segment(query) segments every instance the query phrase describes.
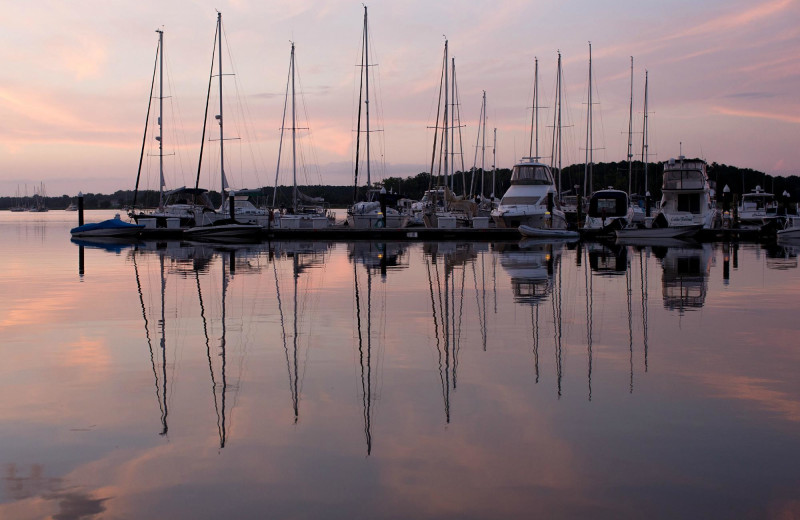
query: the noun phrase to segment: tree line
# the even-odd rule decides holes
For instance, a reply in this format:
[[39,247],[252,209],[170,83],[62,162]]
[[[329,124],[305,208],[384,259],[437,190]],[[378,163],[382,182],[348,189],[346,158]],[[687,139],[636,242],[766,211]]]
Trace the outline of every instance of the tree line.
[[[751,191],[757,186],[780,197],[787,191],[791,202],[800,201],[800,177],[794,175],[786,177],[774,176],[748,168],[740,168],[714,162],[708,165],[708,177],[720,201],[726,184],[732,194],[740,194]],[[499,198],[510,187],[511,169],[498,169],[494,172],[477,170],[456,173],[453,182],[456,195],[469,194],[480,195],[481,177],[483,181],[483,196],[490,197],[494,185],[495,195]],[[374,183],[376,188],[384,187],[389,191],[414,200],[419,200],[428,189],[444,182],[441,178],[432,177],[425,171],[405,178],[389,177],[381,183]],[[356,200],[363,200],[366,196],[366,187],[308,185],[297,188],[308,197],[321,197],[333,207],[346,207]],[[592,164],[592,186],[595,190],[608,187],[628,191],[629,180],[628,163],[621,161]],[[645,186],[645,164],[639,160],[632,163],[631,192],[643,195],[649,190],[653,200],[660,200],[663,166],[659,163],[647,163],[647,186]],[[84,208],[89,209],[125,209],[133,203],[134,190],[119,190],[111,194],[100,194],[88,193],[84,195]],[[583,194],[585,164],[575,164],[562,169],[560,176],[562,194]],[[291,207],[293,198],[293,187],[280,185],[274,198],[276,207]],[[152,189],[137,193],[137,206],[150,208],[158,206],[159,194]],[[76,198],[64,195],[57,197],[44,197],[45,206],[52,210],[65,209]],[[257,191],[254,202],[261,206],[272,206],[274,187],[264,187]],[[17,197],[0,197],[0,210],[6,210],[27,202]],[[213,204],[218,207],[221,203],[220,192],[210,191],[209,196]],[[28,206],[32,205],[33,197],[27,197]],[[555,170],[554,174],[558,183],[559,173]]]

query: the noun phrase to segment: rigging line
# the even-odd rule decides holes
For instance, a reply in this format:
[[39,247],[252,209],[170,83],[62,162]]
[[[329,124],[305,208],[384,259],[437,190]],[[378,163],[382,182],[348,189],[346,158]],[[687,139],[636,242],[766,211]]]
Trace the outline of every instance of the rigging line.
[[152,103],[154,86],[157,69],[160,46],[160,40],[157,46],[154,66],[154,70],[151,83],[150,93],[148,99],[148,105],[145,124],[145,127],[140,155],[136,181],[134,193],[133,206],[135,209],[139,188],[141,171],[143,160],[146,143],[147,130],[149,123],[149,117]]
[[[364,88],[364,77],[366,73],[365,58],[365,37],[362,33],[362,47],[360,71],[360,77],[358,103],[358,111],[356,148],[355,163],[353,201],[354,203],[358,201],[358,174],[360,159],[360,141],[361,131],[362,111]],[[366,9],[365,14],[364,26],[366,30]]]
[[[472,266],[473,274],[473,279],[475,290],[476,306],[478,311],[479,325],[483,336],[484,325],[481,311],[482,310],[480,300],[480,292],[477,285],[477,276],[475,264],[473,262]],[[485,340],[484,342],[484,351],[485,349]]]
[[291,63],[287,75],[287,79],[283,111],[282,120],[280,131],[279,145],[274,188],[273,195],[272,208],[276,208],[276,200],[278,188],[278,180],[280,169],[282,150],[282,146],[286,121],[286,115],[288,103],[289,88],[292,70]]
[[[460,114],[460,98],[458,86],[456,79],[455,58],[453,58],[453,84],[455,88],[453,94],[455,106],[454,115],[456,116],[457,122],[459,146],[459,154],[461,163],[462,183],[462,190],[465,197],[467,195],[466,186],[466,181],[464,161],[463,144]],[[453,154],[455,154],[455,150],[453,150]]]
[[[440,80],[436,117],[434,125],[434,132],[433,147],[431,159],[430,177],[429,180],[428,190],[432,189],[433,185],[434,171],[434,167],[436,156],[436,152],[438,140],[439,128],[439,119],[441,111],[442,97],[442,90],[444,82],[444,71],[446,67],[446,54],[443,59],[444,66],[440,75]],[[437,173],[437,187],[439,184],[439,179]],[[439,169],[441,169],[441,161],[440,163]]]
[[215,27],[214,43],[212,47],[212,53],[211,66],[209,76],[209,81],[204,116],[199,155],[195,189],[199,189],[199,184],[202,167],[202,163],[205,139],[207,124],[211,90],[213,78],[214,62],[216,55],[217,39],[219,36],[219,27],[218,23]]

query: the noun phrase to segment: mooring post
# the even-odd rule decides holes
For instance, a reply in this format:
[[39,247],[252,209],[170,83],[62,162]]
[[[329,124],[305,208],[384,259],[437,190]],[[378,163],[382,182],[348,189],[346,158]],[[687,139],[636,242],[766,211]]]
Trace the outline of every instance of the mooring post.
[[83,227],[84,223],[84,195],[79,191],[78,198],[78,225]]

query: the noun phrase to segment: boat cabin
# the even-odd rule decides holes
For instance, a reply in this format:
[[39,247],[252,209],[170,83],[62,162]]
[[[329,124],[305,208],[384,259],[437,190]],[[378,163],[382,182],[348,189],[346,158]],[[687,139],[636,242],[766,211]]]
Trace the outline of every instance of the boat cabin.
[[511,185],[554,185],[553,177],[549,167],[530,159],[530,162],[523,162],[515,165],[512,172]]
[[625,217],[628,211],[628,197],[625,192],[618,190],[602,190],[593,194],[590,200],[588,213],[589,217],[598,218]]

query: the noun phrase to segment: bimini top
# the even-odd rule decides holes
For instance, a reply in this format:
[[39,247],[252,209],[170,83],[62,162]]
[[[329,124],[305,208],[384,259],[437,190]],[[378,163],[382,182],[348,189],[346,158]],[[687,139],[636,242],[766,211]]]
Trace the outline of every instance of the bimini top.
[[628,195],[624,191],[608,189],[598,191],[593,194],[590,200],[588,213],[590,217],[599,218],[622,217],[627,215],[628,209]]
[[539,162],[534,158],[525,157],[513,167],[511,182],[512,185],[554,185],[553,177],[549,167]]

